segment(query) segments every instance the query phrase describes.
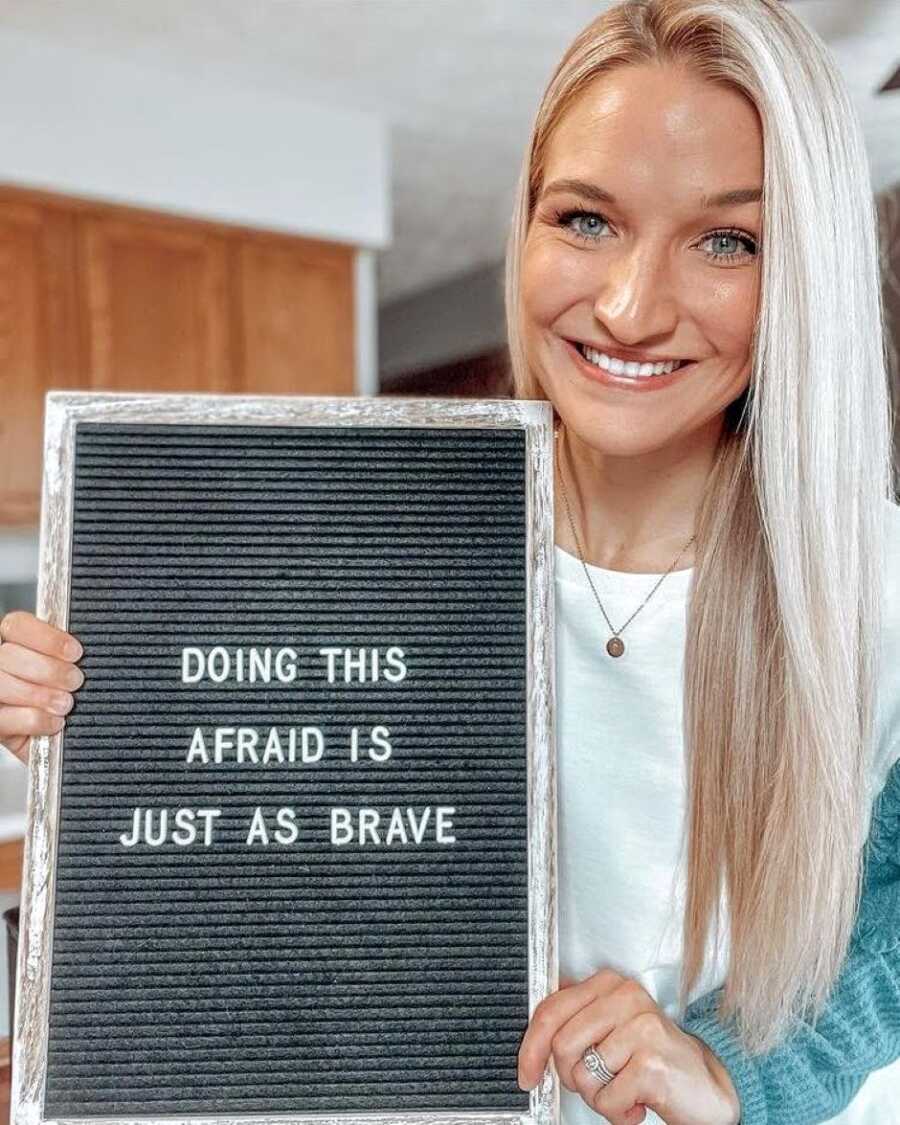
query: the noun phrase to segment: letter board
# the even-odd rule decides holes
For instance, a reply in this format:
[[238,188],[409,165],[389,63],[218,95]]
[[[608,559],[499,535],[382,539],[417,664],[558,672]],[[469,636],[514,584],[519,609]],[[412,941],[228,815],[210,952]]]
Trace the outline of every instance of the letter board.
[[33,741],[13,1079],[15,1121],[209,1119],[322,1120],[555,1120],[556,1091],[546,1083],[527,1094],[516,1083],[516,1051],[535,1002],[556,986],[552,738],[552,434],[549,404],[535,402],[52,393],[48,394],[38,613],[82,640],[85,681],[62,734]]

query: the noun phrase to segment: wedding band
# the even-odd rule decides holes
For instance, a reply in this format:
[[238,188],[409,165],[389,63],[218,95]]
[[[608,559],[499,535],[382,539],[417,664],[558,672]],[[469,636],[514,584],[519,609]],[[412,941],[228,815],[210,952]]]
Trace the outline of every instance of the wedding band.
[[595,1045],[591,1045],[585,1049],[582,1057],[585,1067],[596,1081],[605,1086],[613,1080],[615,1073],[610,1070]]

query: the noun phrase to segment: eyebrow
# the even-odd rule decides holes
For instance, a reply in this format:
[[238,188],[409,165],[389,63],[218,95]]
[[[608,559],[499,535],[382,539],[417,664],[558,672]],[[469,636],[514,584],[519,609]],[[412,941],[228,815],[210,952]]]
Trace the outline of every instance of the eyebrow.
[[[593,201],[616,205],[617,201],[611,193],[600,187],[587,181],[565,178],[554,181],[545,187],[540,196],[556,192],[569,192],[581,195]],[[701,206],[706,209],[718,206],[731,206],[760,201],[762,197],[762,189],[757,187],[734,189],[719,193],[708,197],[704,195],[701,200]]]

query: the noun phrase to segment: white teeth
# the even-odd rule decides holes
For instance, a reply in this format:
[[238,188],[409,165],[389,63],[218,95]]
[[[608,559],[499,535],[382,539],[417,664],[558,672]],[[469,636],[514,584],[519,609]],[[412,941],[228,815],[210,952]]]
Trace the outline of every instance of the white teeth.
[[679,366],[679,361],[674,361],[651,363],[626,362],[609,356],[585,345],[580,345],[581,352],[591,363],[617,375],[635,378],[645,378],[673,371]]

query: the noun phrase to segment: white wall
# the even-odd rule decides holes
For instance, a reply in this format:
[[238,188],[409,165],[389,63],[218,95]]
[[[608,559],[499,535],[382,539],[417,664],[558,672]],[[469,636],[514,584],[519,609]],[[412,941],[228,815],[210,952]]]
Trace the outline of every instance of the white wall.
[[262,91],[213,86],[186,72],[164,73],[124,63],[103,54],[50,43],[18,31],[0,27],[0,180],[134,205],[347,242],[370,248],[384,247],[390,239],[389,156],[387,124],[372,114],[304,102]]
[[19,583],[33,581],[37,573],[39,546],[38,529],[17,529],[0,527],[0,578],[0,582]]

